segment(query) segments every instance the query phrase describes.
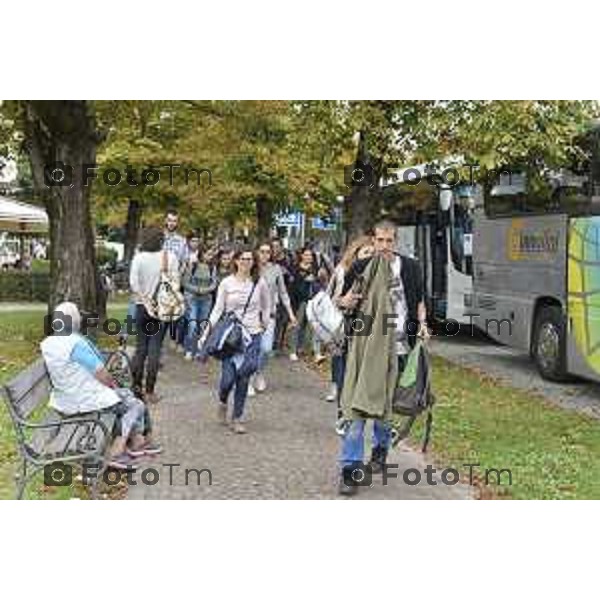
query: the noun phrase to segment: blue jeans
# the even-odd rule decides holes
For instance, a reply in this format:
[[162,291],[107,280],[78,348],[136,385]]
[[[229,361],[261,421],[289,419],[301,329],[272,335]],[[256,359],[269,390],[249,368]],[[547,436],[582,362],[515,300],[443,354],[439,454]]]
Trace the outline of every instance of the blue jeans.
[[261,347],[258,370],[259,372],[263,372],[266,367],[267,361],[273,350],[275,334],[276,322],[276,318],[270,318],[266,331],[262,335]]
[[219,401],[226,404],[231,391],[235,385],[234,395],[233,420],[240,419],[243,415],[251,376],[256,372],[260,356],[261,342],[262,334],[256,334],[252,336],[252,340],[245,350],[243,355],[237,355],[223,359],[221,377],[219,389]]
[[[366,423],[366,419],[357,419],[352,421],[342,441],[342,446],[340,458],[340,464],[342,467],[364,461],[364,428]],[[372,448],[379,448],[388,449],[391,441],[391,425],[381,420],[375,420],[372,439]]]
[[208,318],[212,307],[212,297],[209,295],[197,297],[186,298],[186,311],[183,319],[181,319],[184,330],[184,339],[183,343],[186,353],[190,353],[194,357],[197,353],[197,345],[199,333],[199,324]]
[[[366,419],[354,419],[351,423],[343,437],[339,461],[342,468],[358,462],[363,462],[364,456],[364,428],[366,423]],[[372,439],[372,449],[379,448],[387,451],[390,447],[392,427],[390,423],[382,420],[375,420]],[[403,354],[398,357],[398,364],[399,372],[401,373],[405,365],[406,358]]]

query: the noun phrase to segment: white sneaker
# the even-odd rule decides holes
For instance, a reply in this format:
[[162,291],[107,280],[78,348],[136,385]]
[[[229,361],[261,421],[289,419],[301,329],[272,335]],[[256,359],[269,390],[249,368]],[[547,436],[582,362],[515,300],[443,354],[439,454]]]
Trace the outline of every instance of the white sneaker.
[[321,354],[317,354],[314,359],[317,364],[319,364],[326,360],[327,357],[325,355]]
[[326,397],[326,401],[329,402],[333,402],[336,400],[337,394],[337,385],[334,383],[332,383],[330,390]]
[[254,384],[256,391],[260,393],[265,391],[267,387],[267,383],[264,376],[260,373],[258,373],[257,375],[256,373],[254,380]]
[[190,352],[186,352],[184,356],[184,359],[187,361],[192,361],[193,359],[192,353]]
[[256,391],[253,385],[251,384],[249,384],[248,389],[248,397],[255,397],[256,395]]
[[290,361],[295,362],[299,360],[299,358],[297,354],[295,353],[291,353],[289,356]]

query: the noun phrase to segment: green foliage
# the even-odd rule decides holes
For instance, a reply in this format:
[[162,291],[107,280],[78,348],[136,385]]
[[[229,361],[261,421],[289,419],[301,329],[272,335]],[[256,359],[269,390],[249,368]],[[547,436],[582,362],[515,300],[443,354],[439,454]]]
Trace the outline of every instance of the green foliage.
[[31,273],[50,273],[50,260],[34,259],[32,260]]
[[[476,161],[481,167],[476,173],[484,177],[488,170],[499,166],[532,165],[535,169],[563,164],[585,152],[573,141],[599,112],[596,101],[432,101],[395,100],[391,101],[97,101],[92,104],[103,140],[98,149],[99,169],[134,167],[138,181],[144,168],[175,163],[173,186],[169,184],[168,168],[161,167],[161,180],[156,186],[106,185],[99,176],[94,182],[91,193],[97,222],[119,227],[126,221],[128,201],[135,198],[144,206],[144,223],[159,223],[166,207],[175,203],[181,209],[183,230],[189,227],[211,230],[233,223],[254,227],[257,199],[267,203],[270,212],[302,208],[309,214],[327,214],[338,195],[350,193],[344,182],[344,167],[356,158],[358,132],[362,134],[370,162],[381,175],[386,165],[401,167],[453,157],[457,164]],[[22,104],[15,102],[0,103],[0,147],[18,153],[22,143]],[[212,186],[204,178],[201,185],[184,182],[184,168],[207,168],[212,172]]]
[[50,284],[50,276],[48,272],[43,272],[7,271],[5,272],[0,272],[0,302],[48,302]]
[[103,246],[96,246],[96,261],[98,266],[110,265],[111,267],[115,266],[117,261],[118,255],[117,251],[112,248],[107,247]]

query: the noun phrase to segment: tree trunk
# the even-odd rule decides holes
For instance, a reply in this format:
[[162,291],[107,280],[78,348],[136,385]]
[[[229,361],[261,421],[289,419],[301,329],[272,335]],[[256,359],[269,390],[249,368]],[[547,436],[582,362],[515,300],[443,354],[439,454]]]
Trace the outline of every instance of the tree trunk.
[[[35,191],[43,200],[49,217],[50,233],[50,284],[49,310],[61,301],[74,301],[80,309],[97,312],[103,317],[106,311],[106,299],[101,288],[96,268],[95,249],[95,238],[90,209],[90,186],[83,186],[82,165],[95,163],[98,139],[93,115],[87,101],[25,101],[26,129]],[[45,178],[53,168],[47,169],[47,165],[63,166],[55,163],[64,163],[65,178],[62,185],[47,186]]]
[[380,181],[383,170],[383,160],[370,157],[367,148],[367,137],[365,131],[360,131],[359,141],[355,163],[361,163],[371,169],[365,171],[365,178],[363,183],[358,185],[352,185],[350,192],[345,201],[343,219],[345,226],[344,237],[348,242],[355,238],[368,232],[380,217],[382,210],[382,201],[380,191]]
[[257,234],[258,241],[259,240],[267,239],[269,237],[273,219],[273,210],[272,205],[269,199],[265,197],[259,197],[256,201]]
[[140,201],[133,198],[129,200],[127,218],[125,229],[124,248],[124,261],[130,265],[132,260],[137,242],[139,230],[141,226],[141,220],[143,211],[143,207]]
[[[346,225],[346,232],[348,241],[367,232],[371,224],[369,199],[370,195],[370,189],[368,185],[352,185],[350,193],[345,204],[346,215],[344,217],[344,221]],[[366,145],[366,137],[365,132],[360,132],[356,161],[364,164],[368,164],[368,155]],[[371,183],[371,181],[365,181],[365,183]]]

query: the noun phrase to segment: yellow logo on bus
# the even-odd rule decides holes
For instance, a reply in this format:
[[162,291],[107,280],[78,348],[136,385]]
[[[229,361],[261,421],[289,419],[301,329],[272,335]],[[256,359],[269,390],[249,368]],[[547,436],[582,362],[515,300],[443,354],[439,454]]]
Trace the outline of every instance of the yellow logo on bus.
[[550,229],[538,230],[526,229],[524,219],[513,219],[510,227],[508,231],[508,259],[512,261],[527,260],[546,260],[553,259],[558,252],[559,244],[559,235],[558,231]]

